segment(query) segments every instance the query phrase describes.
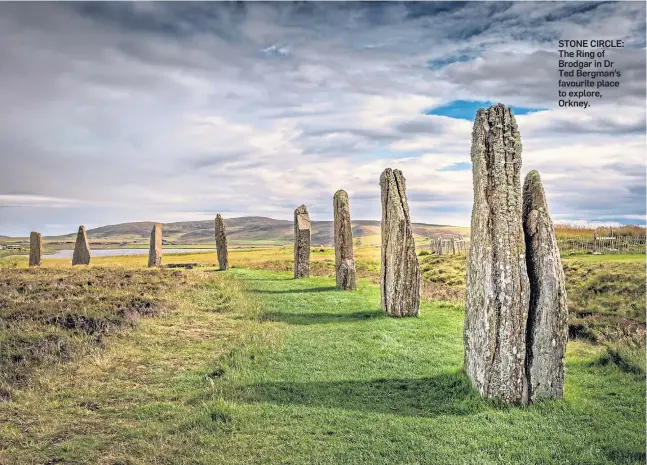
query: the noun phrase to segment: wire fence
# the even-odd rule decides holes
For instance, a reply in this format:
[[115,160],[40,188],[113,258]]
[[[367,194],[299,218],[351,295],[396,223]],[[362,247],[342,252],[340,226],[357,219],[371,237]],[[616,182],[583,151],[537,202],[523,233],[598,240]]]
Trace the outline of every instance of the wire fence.
[[646,236],[625,236],[603,237],[580,236],[580,237],[557,238],[559,250],[562,255],[586,254],[645,254]]

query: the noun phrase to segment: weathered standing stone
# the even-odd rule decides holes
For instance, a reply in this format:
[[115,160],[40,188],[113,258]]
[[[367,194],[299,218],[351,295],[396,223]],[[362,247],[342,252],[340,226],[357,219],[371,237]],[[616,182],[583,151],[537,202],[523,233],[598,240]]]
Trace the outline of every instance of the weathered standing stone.
[[30,245],[29,266],[41,266],[42,244],[42,240],[41,233],[37,232],[31,232],[30,237]]
[[354,258],[352,231],[349,202],[348,194],[343,190],[338,190],[335,194],[333,199],[334,215],[334,238],[336,270],[336,288],[344,290],[352,290],[356,289],[356,272]]
[[528,394],[528,400],[532,402],[540,398],[562,398],[564,390],[564,377],[565,351],[568,337],[567,308],[567,299],[564,275],[554,229],[549,213],[543,186],[538,172],[533,170],[526,176],[523,191],[523,220],[526,248],[526,260],[530,285],[530,302],[528,320],[526,347],[526,369]]
[[466,372],[475,388],[485,397],[498,397],[507,403],[525,403],[525,335],[530,293],[525,258],[525,246],[521,215],[520,169],[522,148],[516,122],[510,110],[500,104],[486,109],[478,109],[473,127],[471,156],[473,169],[474,197],[471,224],[471,240],[467,263],[466,300],[464,334],[465,357],[464,362]]
[[217,254],[218,262],[220,270],[229,270],[228,255],[226,232],[224,222],[220,214],[217,214],[215,221],[215,235]]
[[162,225],[158,223],[153,226],[151,233],[150,242],[148,264],[149,267],[156,267],[161,266],[162,260]]
[[81,225],[78,230],[72,261],[72,265],[89,265],[91,257],[85,226]]
[[311,234],[311,222],[306,206],[302,205],[294,211],[294,278],[301,278],[309,277],[310,271],[310,256]]
[[401,171],[388,168],[380,176],[382,210],[381,233],[382,244],[381,253],[381,306],[384,311],[391,316],[398,317],[417,316],[419,312],[420,296],[420,282],[421,276],[412,232],[404,178]]

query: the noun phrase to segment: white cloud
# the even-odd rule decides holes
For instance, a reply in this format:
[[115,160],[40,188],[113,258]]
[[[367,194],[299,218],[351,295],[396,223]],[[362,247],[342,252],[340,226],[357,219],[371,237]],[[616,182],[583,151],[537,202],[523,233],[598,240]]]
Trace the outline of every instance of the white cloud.
[[[8,110],[0,114],[0,199],[11,196],[14,208],[0,202],[0,231],[85,222],[96,225],[135,220],[165,221],[197,215],[266,215],[289,219],[295,206],[305,202],[316,219],[331,219],[333,192],[342,187],[350,193],[353,216],[379,219],[379,174],[385,167],[402,168],[406,179],[414,221],[469,225],[472,193],[471,170],[445,171],[454,165],[470,163],[471,122],[422,114],[424,110],[456,100],[488,100],[549,109],[517,118],[524,145],[524,169],[540,169],[555,216],[581,220],[637,221],[645,213],[645,96],[644,4],[498,3],[347,4],[339,3],[276,4],[168,3],[152,4],[0,4],[0,99]],[[555,40],[565,35],[623,38],[632,46],[615,54],[623,73],[622,86],[586,111],[556,108]]]

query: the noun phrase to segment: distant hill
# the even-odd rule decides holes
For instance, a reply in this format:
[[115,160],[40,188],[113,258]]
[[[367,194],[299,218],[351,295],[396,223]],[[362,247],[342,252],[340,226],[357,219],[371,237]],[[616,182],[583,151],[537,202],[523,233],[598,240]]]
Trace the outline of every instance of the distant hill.
[[[263,217],[240,217],[224,219],[229,242],[234,245],[269,245],[290,244],[293,239],[293,222]],[[214,243],[214,220],[167,223],[163,224],[163,235],[165,240],[180,244],[203,244]],[[87,230],[90,241],[128,241],[147,242],[154,222],[133,222],[104,226]],[[420,238],[442,236],[469,235],[469,228],[451,226],[414,223],[413,228],[414,235]],[[380,244],[380,221],[366,220],[352,221],[354,238],[360,238],[364,244]],[[312,245],[333,245],[333,221],[313,221],[312,226]],[[66,235],[45,237],[45,241],[73,241],[76,236],[76,231]]]

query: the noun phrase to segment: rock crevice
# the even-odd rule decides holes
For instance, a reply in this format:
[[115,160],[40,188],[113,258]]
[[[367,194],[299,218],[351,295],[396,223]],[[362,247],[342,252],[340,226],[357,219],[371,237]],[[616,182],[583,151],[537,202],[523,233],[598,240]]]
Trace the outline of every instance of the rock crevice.
[[564,389],[565,351],[568,337],[567,308],[567,299],[564,274],[554,229],[548,210],[544,189],[538,172],[533,170],[526,175],[523,191],[523,219],[526,248],[526,257],[530,286],[530,301],[527,330],[527,345],[526,364],[528,400],[534,401],[540,398],[562,398]]
[[465,369],[475,388],[485,397],[499,397],[508,403],[520,403],[524,401],[525,371],[525,333],[529,299],[529,286],[525,258],[525,245],[521,217],[521,191],[520,187],[521,143],[515,120],[510,110],[500,105],[477,111],[472,138],[472,157],[474,188],[470,249],[468,255],[465,327],[464,331]]

